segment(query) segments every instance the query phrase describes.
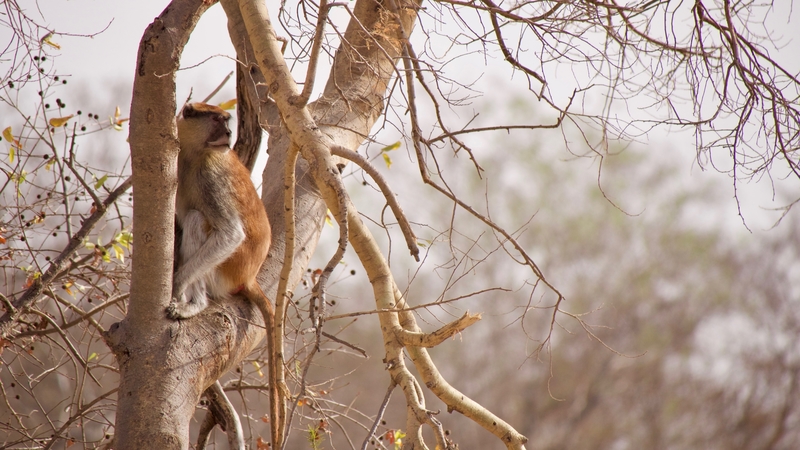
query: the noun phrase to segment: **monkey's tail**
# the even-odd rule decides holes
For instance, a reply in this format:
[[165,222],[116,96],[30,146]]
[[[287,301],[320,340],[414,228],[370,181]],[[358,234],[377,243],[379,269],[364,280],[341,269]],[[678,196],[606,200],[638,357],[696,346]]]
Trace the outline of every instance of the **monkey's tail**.
[[269,355],[268,376],[270,395],[270,427],[272,444],[271,448],[280,450],[283,446],[283,441],[286,417],[286,397],[289,391],[284,386],[282,379],[279,375],[283,369],[281,360],[278,356],[279,349],[275,349],[275,311],[272,304],[258,284],[256,283],[254,288],[247,290],[247,299],[256,304],[262,314],[266,328],[267,346]]

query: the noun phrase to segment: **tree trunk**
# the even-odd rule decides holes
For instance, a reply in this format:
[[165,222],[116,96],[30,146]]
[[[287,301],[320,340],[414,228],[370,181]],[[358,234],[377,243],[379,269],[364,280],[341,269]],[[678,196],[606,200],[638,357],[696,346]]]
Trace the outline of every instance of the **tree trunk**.
[[129,309],[125,319],[111,328],[105,337],[117,356],[120,369],[120,382],[116,423],[116,446],[120,449],[156,448],[171,449],[188,449],[189,423],[202,392],[222,374],[245,357],[262,338],[261,315],[253,305],[239,300],[189,321],[178,322],[167,320],[164,311],[170,299],[173,263],[174,213],[178,144],[175,125],[175,72],[179,66],[181,52],[200,16],[210,5],[202,0],[174,0],[146,30],[140,44],[131,110],[131,145],[134,193],[134,238],[136,242]]
[[[106,339],[118,358],[121,376],[116,424],[116,448],[140,448],[144,443],[153,448],[189,448],[189,424],[203,391],[251,352],[264,336],[260,314],[254,306],[240,299],[185,321],[167,321],[164,310],[170,300],[174,237],[174,202],[178,145],[175,128],[175,75],[183,48],[200,15],[210,6],[201,0],[174,0],[145,32],[140,45],[131,111],[131,146],[134,180],[134,237],[136,244],[129,316],[109,330]],[[353,8],[360,24],[351,23],[337,57],[322,98],[308,106],[320,130],[341,147],[357,149],[383,111],[383,97],[394,70],[395,58],[400,57],[400,40],[382,40],[380,48],[363,32],[380,26],[388,20],[375,0],[359,0]],[[254,64],[241,73],[252,82],[244,83],[250,105],[259,107],[259,122],[269,133],[269,159],[265,169],[262,195],[273,229],[273,244],[258,280],[271,300],[275,300],[286,241],[283,198],[284,186],[283,171],[291,141],[274,103],[266,97],[263,72]],[[301,158],[297,166],[296,224],[294,268],[286,285],[297,285],[317,244],[327,208],[310,173],[310,164]],[[229,31],[240,61],[256,61],[236,0],[221,1],[229,18]],[[409,8],[402,21],[411,28],[416,17],[415,8]]]

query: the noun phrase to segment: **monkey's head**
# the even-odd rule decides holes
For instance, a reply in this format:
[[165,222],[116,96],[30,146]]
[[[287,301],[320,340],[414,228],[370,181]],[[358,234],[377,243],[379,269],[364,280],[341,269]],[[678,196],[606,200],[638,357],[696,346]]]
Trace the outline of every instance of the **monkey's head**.
[[192,103],[185,105],[178,121],[178,135],[182,150],[213,148],[223,151],[229,148],[231,131],[228,126],[228,121],[231,117],[229,113],[216,106],[203,103]]

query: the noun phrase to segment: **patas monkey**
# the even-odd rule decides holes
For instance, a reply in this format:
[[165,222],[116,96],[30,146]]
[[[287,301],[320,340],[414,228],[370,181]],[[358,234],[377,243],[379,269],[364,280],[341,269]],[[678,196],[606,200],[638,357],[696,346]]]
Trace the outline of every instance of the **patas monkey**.
[[174,319],[186,319],[199,313],[209,305],[207,295],[217,299],[224,299],[234,294],[240,294],[258,306],[263,315],[269,337],[275,310],[257,283],[256,276],[267,255],[271,240],[271,230],[265,210],[250,179],[250,173],[230,149],[230,132],[227,123],[231,115],[218,107],[201,103],[185,105],[178,121],[178,134],[180,145],[176,207],[177,223],[183,229],[178,254],[178,269],[173,281],[173,298],[167,310],[168,317]]
[[[271,241],[271,230],[265,210],[250,179],[250,173],[230,149],[229,114],[218,107],[201,103],[185,105],[178,121],[178,134],[180,145],[176,207],[177,223],[183,229],[178,254],[178,269],[173,281],[173,299],[167,309],[167,316],[173,319],[184,319],[194,316],[207,307],[209,295],[217,299],[223,299],[238,293],[257,305],[264,318],[269,352],[273,356],[272,330],[274,326],[274,309],[256,281],[256,276],[267,255]],[[271,416],[275,425],[280,414],[278,383],[286,393],[287,387],[278,381],[278,369],[272,364],[269,371]],[[277,435],[280,431],[273,425],[273,435]]]

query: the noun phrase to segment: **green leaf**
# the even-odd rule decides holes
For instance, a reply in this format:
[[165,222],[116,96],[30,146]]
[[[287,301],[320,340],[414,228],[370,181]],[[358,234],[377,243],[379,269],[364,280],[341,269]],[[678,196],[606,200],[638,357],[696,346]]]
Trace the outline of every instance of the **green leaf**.
[[97,189],[98,189],[103,186],[105,182],[108,178],[108,174],[104,175],[94,184],[94,188]]
[[125,257],[123,248],[118,245],[119,244],[114,243],[113,245],[112,243],[112,248],[115,254],[115,257],[119,260],[124,263],[124,259]]

